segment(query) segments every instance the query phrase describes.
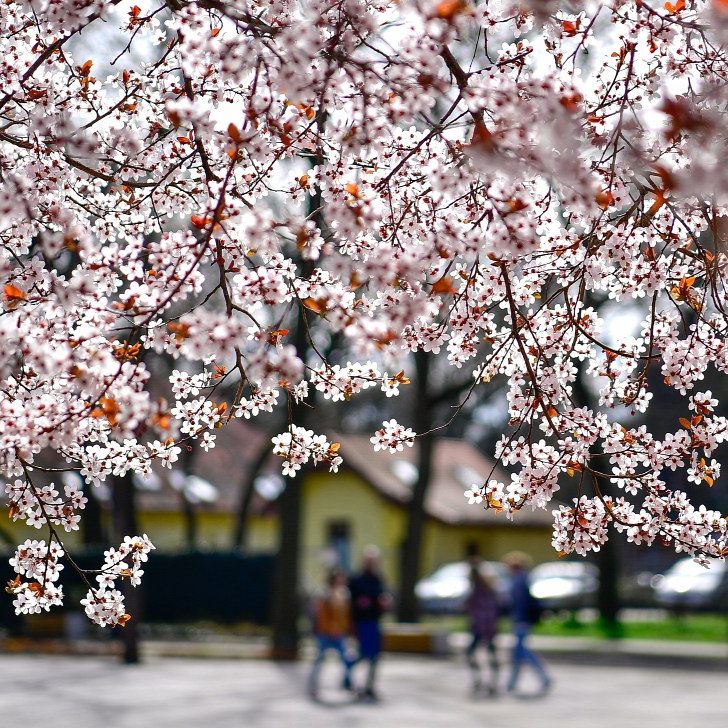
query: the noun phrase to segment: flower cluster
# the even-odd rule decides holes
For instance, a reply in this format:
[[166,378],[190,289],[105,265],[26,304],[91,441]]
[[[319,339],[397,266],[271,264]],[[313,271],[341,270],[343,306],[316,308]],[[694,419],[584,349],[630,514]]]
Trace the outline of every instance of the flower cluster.
[[85,598],[80,601],[85,608],[85,613],[93,622],[101,626],[124,625],[131,617],[125,612],[123,595],[116,587],[117,581],[126,579],[134,588],[140,584],[143,573],[142,564],[148,560],[148,554],[154,547],[146,535],[139,537],[126,537],[118,549],[110,549],[104,552],[104,565],[96,577],[99,587],[90,588]]
[[57,584],[63,565],[58,562],[63,553],[63,548],[54,540],[48,544],[43,540],[27,540],[17,548],[14,556],[10,560],[10,564],[18,576],[7,584],[6,591],[15,596],[13,603],[17,614],[32,614],[48,611],[52,606],[61,604],[63,599],[63,591],[61,586]]
[[278,435],[273,438],[273,454],[283,458],[282,471],[284,475],[293,477],[305,465],[309,462],[316,464],[323,462],[329,463],[330,472],[336,472],[343,461],[338,454],[340,444],[329,442],[324,435],[315,435],[313,431],[292,424],[287,432]]
[[386,450],[391,453],[402,452],[405,446],[413,447],[415,439],[415,433],[414,431],[399,424],[395,419],[383,422],[383,427],[375,432],[375,434],[370,439],[375,451]]
[[13,483],[6,485],[5,489],[9,502],[9,515],[13,520],[24,519],[28,525],[41,529],[49,523],[60,526],[67,532],[78,530],[79,526],[80,516],[76,511],[84,509],[87,499],[74,483],[65,484],[63,497],[52,483],[46,486],[35,488],[25,480],[17,479]]

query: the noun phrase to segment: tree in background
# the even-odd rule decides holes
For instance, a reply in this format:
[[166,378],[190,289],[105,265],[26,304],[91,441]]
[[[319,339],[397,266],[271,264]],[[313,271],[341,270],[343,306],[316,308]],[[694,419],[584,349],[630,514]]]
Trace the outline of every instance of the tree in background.
[[[435,447],[438,437],[447,433],[448,424],[457,416],[466,420],[472,411],[471,407],[463,411],[475,388],[471,378],[453,377],[448,381],[438,383],[435,373],[439,359],[434,352],[426,352],[419,350],[413,355],[414,386],[408,404],[404,409],[418,434],[416,460],[417,475],[412,486],[412,494],[407,507],[406,528],[401,548],[397,606],[397,620],[404,622],[414,622],[419,618],[419,605],[415,590],[417,582],[421,576],[422,544],[427,516],[425,505],[433,476]],[[492,394],[493,390],[480,387],[476,399],[483,400]]]
[[[679,484],[668,488],[667,475],[709,489],[721,473],[714,449],[728,436],[716,393],[699,385],[707,369],[728,372],[724,232],[728,175],[724,164],[728,10],[721,0],[651,4],[638,0],[590,3],[349,0],[187,0],[149,1],[22,0],[0,4],[0,284],[3,295],[0,337],[0,468],[6,480],[11,517],[38,526],[44,538],[23,543],[11,561],[18,576],[8,586],[18,613],[38,612],[62,601],[63,532],[76,530],[86,498],[78,488],[49,482],[59,468],[75,469],[91,484],[173,464],[191,439],[205,452],[215,447],[215,432],[233,417],[257,417],[283,404],[289,424],[271,443],[294,487],[286,489],[295,515],[296,479],[304,467],[321,463],[336,471],[344,456],[310,411],[312,394],[344,404],[372,386],[392,395],[408,382],[401,355],[445,349],[449,363],[478,385],[504,379],[511,427],[495,446],[498,459],[516,469],[510,482],[474,483],[465,496],[511,518],[524,507],[547,508],[562,479],[578,479],[578,496],[555,513],[553,545],[561,553],[599,551],[613,530],[635,543],[662,543],[700,559],[728,554],[728,526],[720,511],[693,504]],[[99,573],[87,573],[86,613],[100,625],[124,624],[130,620],[119,585],[137,585],[152,541],[135,535],[107,553]],[[654,408],[650,383],[653,370],[681,397],[682,413],[659,437],[631,417]],[[588,303],[595,294],[634,306],[640,320],[634,331],[607,336],[611,321]],[[427,434],[388,418],[371,438],[374,449],[398,452]],[[167,399],[151,396],[148,350],[174,358]],[[351,359],[332,364],[308,321],[346,340]],[[581,366],[598,391],[599,406],[575,403],[574,385]],[[283,540],[297,538],[293,515]],[[55,460],[44,480],[41,456]]]

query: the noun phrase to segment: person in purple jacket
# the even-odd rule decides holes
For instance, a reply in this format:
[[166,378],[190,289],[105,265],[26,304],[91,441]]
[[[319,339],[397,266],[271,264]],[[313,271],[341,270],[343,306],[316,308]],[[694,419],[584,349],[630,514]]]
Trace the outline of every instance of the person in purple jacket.
[[483,574],[479,564],[475,559],[471,564],[470,575],[470,592],[465,605],[470,619],[471,641],[466,651],[466,656],[473,675],[473,692],[478,693],[483,686],[480,667],[476,655],[478,646],[482,644],[487,651],[490,670],[490,681],[486,689],[490,695],[496,695],[497,691],[499,666],[496,652],[495,639],[500,608],[498,595],[491,581]]
[[510,613],[515,640],[513,649],[511,674],[507,686],[508,692],[513,692],[517,684],[521,668],[525,662],[530,664],[540,681],[544,693],[548,691],[551,685],[551,679],[547,673],[542,661],[527,645],[527,639],[531,629],[540,618],[538,601],[530,594],[528,569],[530,564],[530,558],[522,552],[512,552],[504,557],[504,563],[508,566],[510,573]]

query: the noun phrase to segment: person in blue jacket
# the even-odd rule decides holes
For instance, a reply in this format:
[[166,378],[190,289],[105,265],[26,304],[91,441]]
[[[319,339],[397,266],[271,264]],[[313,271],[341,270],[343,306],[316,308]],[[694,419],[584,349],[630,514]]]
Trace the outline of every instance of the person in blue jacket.
[[551,685],[551,680],[542,661],[527,645],[527,639],[533,626],[540,618],[540,609],[538,601],[531,595],[529,588],[529,576],[528,569],[531,561],[528,555],[521,552],[512,552],[504,557],[504,563],[508,566],[510,573],[510,614],[515,641],[513,649],[511,674],[507,686],[508,692],[513,692],[516,688],[521,669],[524,663],[530,664],[540,681],[543,693],[547,692]]

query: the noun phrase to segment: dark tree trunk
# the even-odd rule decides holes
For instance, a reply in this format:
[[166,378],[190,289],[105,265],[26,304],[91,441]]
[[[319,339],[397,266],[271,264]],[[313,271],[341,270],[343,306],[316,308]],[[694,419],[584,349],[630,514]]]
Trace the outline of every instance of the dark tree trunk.
[[249,523],[249,514],[255,490],[255,481],[270,455],[272,447],[269,436],[253,461],[247,469],[240,486],[240,500],[237,512],[232,542],[233,549],[246,550],[247,542]]
[[83,491],[86,496],[88,501],[84,513],[84,517],[81,521],[81,525],[82,541],[85,546],[95,546],[99,544],[106,543],[108,540],[104,531],[103,518],[101,505],[98,500],[93,486],[84,481],[83,486]]
[[186,546],[189,551],[194,551],[197,549],[198,537],[198,532],[197,515],[194,506],[183,492],[180,495],[182,511],[184,518],[185,542]]
[[302,479],[300,475],[290,480],[278,500],[279,538],[279,545],[273,580],[272,643],[271,658],[278,660],[294,660],[298,659],[299,633],[298,623],[299,609],[299,597],[298,590],[300,553],[301,495]]
[[[289,480],[285,489],[277,501],[279,530],[278,547],[273,578],[272,611],[272,635],[271,658],[279,660],[294,660],[298,659],[299,635],[298,620],[299,612],[300,533],[301,529],[302,507],[301,489],[303,485],[302,471],[298,470],[297,476]],[[299,304],[293,339],[297,355],[305,366],[310,348],[308,323],[304,306]],[[296,402],[291,399],[289,405],[289,421],[298,426],[306,427],[316,400],[314,389],[309,395],[306,404]],[[319,190],[307,198],[307,209],[310,217],[325,237],[325,220],[322,210],[323,202],[321,194]],[[309,278],[314,268],[311,260],[300,260],[299,265],[302,278]],[[322,164],[324,160],[323,151],[319,148],[311,159],[311,165]],[[323,132],[326,121],[326,114],[319,116],[317,124],[319,132]]]
[[[185,542],[188,550],[192,552],[197,549],[198,539],[198,524],[197,513],[193,503],[188,498],[183,488],[180,494],[182,512],[184,520]],[[195,456],[194,446],[190,444],[183,446],[180,461],[180,466],[185,477],[185,479],[190,475]]]
[[598,607],[601,621],[606,632],[611,635],[617,635],[620,631],[620,614],[621,606],[619,592],[619,585],[620,563],[618,545],[612,533],[610,538],[601,548],[597,555],[596,561],[599,568]]
[[[418,438],[417,466],[418,472],[408,507],[406,531],[400,558],[399,593],[397,616],[400,622],[415,622],[419,617],[418,603],[415,592],[415,586],[420,575],[422,543],[426,519],[425,500],[431,479],[435,437],[432,432]],[[428,391],[430,364],[430,357],[426,352],[418,351],[415,355],[416,380],[415,391],[416,401],[413,422],[416,433],[428,433],[432,428],[432,403]]]
[[[278,547],[273,578],[272,609],[272,637],[271,658],[278,660],[294,660],[298,659],[299,635],[298,619],[299,613],[300,536],[302,512],[301,489],[303,485],[303,470],[299,470],[295,477],[288,479],[284,490],[277,500],[278,516]],[[293,341],[298,355],[305,363],[309,346],[305,310],[300,307]],[[307,406],[291,401],[289,409],[290,422],[298,426],[306,426],[310,409],[316,402],[312,392],[309,396]],[[310,274],[310,265],[303,268]]]
[[[619,590],[620,564],[619,544],[616,539],[614,530],[610,529],[609,537],[596,554],[596,563],[599,569],[599,581],[597,595],[597,605],[601,624],[607,634],[613,636],[619,636],[621,628],[619,617],[621,606]],[[607,472],[607,458],[600,454],[591,454],[591,464],[601,472]],[[611,495],[611,484],[606,478],[596,478],[596,484],[602,497]]]
[[[610,634],[617,635],[620,630],[619,616],[621,608],[621,602],[619,592],[620,562],[619,555],[619,547],[616,542],[614,529],[610,529],[609,537],[607,541],[596,554],[596,563],[599,569],[599,581],[597,595],[597,606],[603,627]],[[577,404],[596,409],[593,398],[582,381],[583,374],[580,370],[573,387],[574,396]],[[600,454],[590,453],[590,461],[593,467],[601,472],[607,472],[604,456]],[[610,484],[605,478],[597,478],[593,481],[588,478],[587,483],[594,482],[602,496],[610,496]],[[601,449],[597,442],[597,451]]]
[[[112,483],[113,528],[116,542],[120,542],[125,535],[135,535],[138,531],[136,514],[134,485],[130,474],[123,476],[114,476]],[[133,618],[122,628],[118,628],[123,647],[122,659],[125,664],[135,664],[140,661],[139,652],[139,644],[138,625],[141,614],[141,600],[140,587],[131,587],[126,581],[119,586],[125,598],[126,610]]]

